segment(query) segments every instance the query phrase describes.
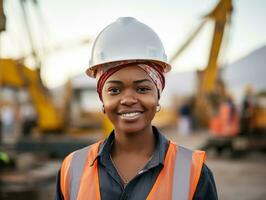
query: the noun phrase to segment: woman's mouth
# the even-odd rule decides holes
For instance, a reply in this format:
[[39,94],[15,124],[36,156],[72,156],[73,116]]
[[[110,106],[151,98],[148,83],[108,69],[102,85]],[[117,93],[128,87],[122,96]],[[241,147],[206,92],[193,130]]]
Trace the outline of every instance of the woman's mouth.
[[124,119],[125,120],[133,120],[137,119],[141,116],[142,112],[126,112],[128,113],[123,113],[119,114],[120,118]]

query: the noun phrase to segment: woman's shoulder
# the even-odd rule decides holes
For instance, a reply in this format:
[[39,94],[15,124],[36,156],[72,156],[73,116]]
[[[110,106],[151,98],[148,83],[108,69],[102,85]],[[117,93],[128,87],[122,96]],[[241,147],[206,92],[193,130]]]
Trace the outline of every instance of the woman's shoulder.
[[196,155],[203,156],[205,161],[205,153],[206,155],[205,151],[201,150],[193,150],[189,148],[182,145],[178,144],[172,140],[168,140],[169,144],[174,147],[180,150],[182,149],[183,151],[188,152],[193,154],[194,153]]
[[64,158],[63,163],[68,162],[69,162],[70,159],[71,161],[74,155],[77,156],[87,155],[88,151],[91,150],[95,153],[97,154],[99,146],[103,141],[101,141],[103,140],[99,141],[95,143],[88,145],[82,148],[76,150],[70,153]]
[[213,200],[218,199],[217,194],[216,186],[213,174],[206,164],[203,164],[200,177],[196,190],[195,194],[193,199],[215,199]]

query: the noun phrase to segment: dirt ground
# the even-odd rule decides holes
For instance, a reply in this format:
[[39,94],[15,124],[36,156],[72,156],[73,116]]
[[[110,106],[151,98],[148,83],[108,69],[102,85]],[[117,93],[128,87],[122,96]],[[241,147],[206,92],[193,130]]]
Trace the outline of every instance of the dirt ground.
[[[257,153],[253,153],[246,156],[242,158],[234,159],[230,158],[225,155],[219,157],[211,152],[207,156],[207,161],[206,163],[213,173],[215,178],[219,199],[224,200],[262,200],[266,199],[266,154]],[[204,131],[197,133],[192,134],[188,136],[182,136],[178,135],[175,129],[170,129],[172,130],[165,131],[167,137],[184,146],[193,149],[198,149],[205,141],[208,136]]]

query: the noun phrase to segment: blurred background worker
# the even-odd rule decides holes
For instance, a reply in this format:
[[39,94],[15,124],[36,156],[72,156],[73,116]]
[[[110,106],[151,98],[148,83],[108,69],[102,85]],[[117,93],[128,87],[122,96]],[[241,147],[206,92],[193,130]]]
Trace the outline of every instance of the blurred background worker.
[[243,135],[251,135],[255,130],[255,120],[256,116],[255,115],[256,101],[255,97],[253,93],[253,90],[251,85],[247,85],[245,89],[245,94],[241,103],[241,109],[240,130],[240,134]]
[[190,134],[192,129],[191,130],[192,122],[192,111],[191,100],[187,98],[185,98],[180,106],[178,110],[178,129],[178,134],[185,136],[189,135]]
[[25,136],[29,136],[31,132],[37,125],[37,115],[35,110],[31,103],[23,103],[25,104],[21,105],[20,114],[22,129],[22,134]]
[[231,136],[235,136],[240,133],[239,132],[239,118],[237,110],[232,98],[231,95],[227,94],[224,98],[222,102],[220,103],[219,108],[217,114],[212,117],[209,124],[211,133],[218,136],[226,136],[230,137]]
[[15,116],[15,112],[14,108],[11,103],[6,102],[1,106],[1,110],[0,112],[1,116],[2,132],[2,140],[6,142],[8,142],[12,141],[12,138],[14,138]]

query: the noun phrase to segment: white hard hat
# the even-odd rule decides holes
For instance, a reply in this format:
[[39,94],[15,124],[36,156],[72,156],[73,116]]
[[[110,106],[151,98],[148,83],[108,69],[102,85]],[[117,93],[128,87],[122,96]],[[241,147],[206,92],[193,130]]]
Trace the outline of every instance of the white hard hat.
[[156,63],[163,67],[164,72],[168,72],[171,68],[170,64],[167,61],[167,57],[162,43],[160,39],[156,33],[152,29],[146,25],[131,17],[121,17],[112,23],[102,30],[95,40],[93,45],[91,54],[90,65],[86,72],[90,77],[95,77],[95,71],[99,65],[112,62],[136,60],[137,61],[151,61]]

